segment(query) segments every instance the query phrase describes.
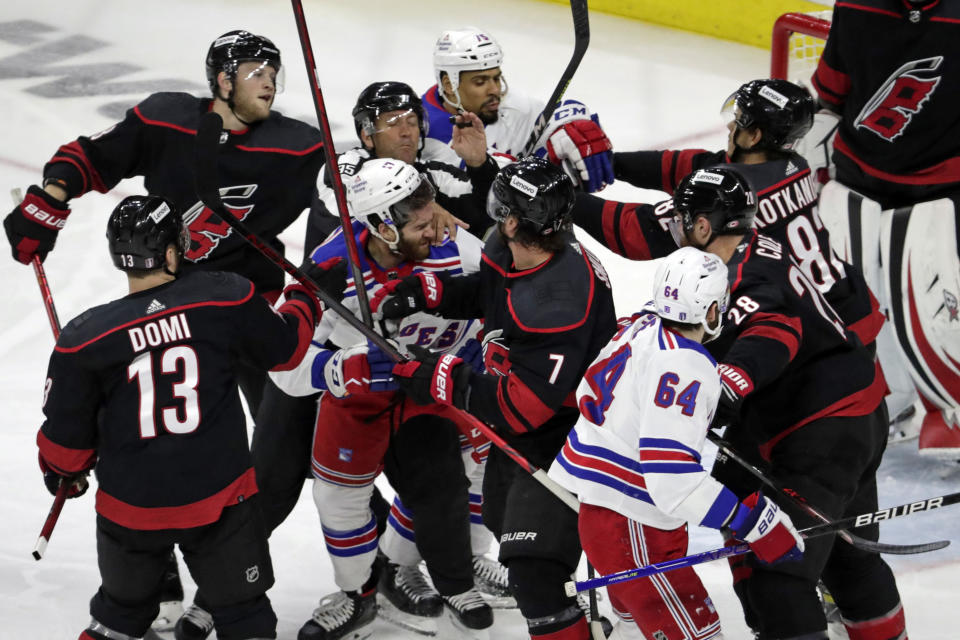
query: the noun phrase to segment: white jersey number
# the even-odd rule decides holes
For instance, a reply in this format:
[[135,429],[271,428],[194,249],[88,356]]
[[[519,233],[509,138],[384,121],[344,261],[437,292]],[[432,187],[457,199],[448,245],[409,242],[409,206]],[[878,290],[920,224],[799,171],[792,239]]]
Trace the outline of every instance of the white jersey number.
[[[200,422],[200,414],[197,387],[199,381],[197,354],[190,346],[176,346],[167,349],[162,353],[160,366],[162,374],[182,373],[183,379],[172,385],[173,397],[182,399],[182,407],[173,406],[165,407],[161,410],[161,418],[166,431],[177,434],[187,434],[196,430]],[[157,434],[156,421],[155,390],[152,352],[145,352],[136,358],[128,367],[128,381],[137,380],[140,398],[139,423],[141,438],[154,438]]]

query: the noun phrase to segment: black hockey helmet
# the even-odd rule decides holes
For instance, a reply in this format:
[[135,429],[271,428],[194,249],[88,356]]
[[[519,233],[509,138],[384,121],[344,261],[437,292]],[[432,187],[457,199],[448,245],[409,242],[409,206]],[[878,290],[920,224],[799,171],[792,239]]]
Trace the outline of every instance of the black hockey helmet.
[[540,236],[549,236],[561,230],[571,222],[570,214],[575,200],[574,184],[561,168],[542,158],[529,156],[503,168],[498,174],[488,194],[487,205],[487,214],[499,223],[512,213],[519,218],[521,228]]
[[697,218],[703,215],[710,222],[714,235],[733,234],[743,234],[752,227],[757,209],[757,201],[755,193],[747,181],[739,172],[728,166],[718,166],[695,171],[683,178],[676,189],[673,197],[674,209],[678,213],[685,233],[691,231]]
[[[281,69],[281,58],[279,49],[268,38],[250,33],[244,30],[233,30],[222,35],[213,41],[208,50],[205,63],[207,80],[212,93],[217,96],[217,76],[222,71],[226,73],[235,80],[237,69],[240,63],[248,61],[261,61],[271,66],[279,73]],[[277,92],[281,91],[279,78],[277,84]]]
[[413,111],[418,118],[420,131],[420,143],[421,149],[427,135],[428,123],[421,99],[411,87],[405,83],[394,81],[381,81],[370,84],[360,93],[352,113],[358,138],[362,131],[371,136],[376,132],[377,119],[380,114],[395,111]]
[[115,207],[108,221],[106,235],[114,264],[120,270],[153,270],[166,266],[166,250],[169,245],[175,245],[183,255],[189,245],[189,235],[179,210],[168,199],[153,195],[127,196]]
[[[763,135],[757,147],[761,149],[780,150],[788,150],[811,129],[817,104],[806,88],[783,79],[761,79],[747,82],[729,97],[724,104],[724,112],[733,112],[738,128],[759,128]],[[734,112],[739,109],[739,116]]]

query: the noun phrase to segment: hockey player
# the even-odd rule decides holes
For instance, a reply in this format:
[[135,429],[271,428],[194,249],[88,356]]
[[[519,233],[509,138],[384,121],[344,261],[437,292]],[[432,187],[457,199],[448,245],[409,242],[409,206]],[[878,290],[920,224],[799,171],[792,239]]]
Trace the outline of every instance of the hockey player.
[[[545,468],[558,453],[578,414],[571,396],[589,363],[614,333],[616,324],[609,281],[599,262],[571,237],[569,212],[574,198],[573,183],[559,168],[540,158],[526,158],[501,170],[491,190],[487,210],[496,219],[498,231],[485,244],[480,272],[460,278],[407,277],[392,285],[370,303],[386,318],[405,317],[424,310],[449,318],[484,318],[486,373],[479,373],[453,354],[438,354],[411,347],[417,359],[394,366],[394,378],[417,403],[427,406],[457,407],[490,424],[531,463]],[[575,513],[495,447],[489,455],[483,489],[483,520],[500,541],[500,560],[507,566],[510,584],[532,638],[587,639],[587,624],[575,600],[564,595],[563,584],[578,565],[581,553]]]
[[[501,68],[504,55],[501,47],[489,32],[473,27],[443,31],[435,44],[433,53],[434,73],[438,82],[422,96],[429,122],[428,136],[439,141],[443,145],[426,149],[423,157],[453,164],[461,163],[447,146],[456,136],[456,129],[471,124],[464,114],[475,113],[485,125],[488,144],[491,150],[506,157],[505,161],[520,156],[543,109],[543,104],[513,91],[509,93]],[[557,146],[563,158],[564,169],[575,183],[588,191],[598,191],[613,182],[610,152],[612,145],[600,127],[596,115],[591,115],[586,106],[575,100],[565,100],[552,114],[550,123],[537,143],[536,155],[554,154]],[[473,233],[481,237],[484,232],[473,226]]]
[[[282,89],[281,53],[269,39],[243,31],[229,31],[212,42],[206,56],[206,77],[213,97],[200,98],[184,93],[155,93],[128,111],[124,120],[95,135],[82,137],[60,147],[44,168],[42,186],[30,186],[26,197],[3,222],[15,259],[28,264],[34,255],[44,259],[70,216],[69,201],[91,191],[108,192],[126,177],[144,176],[147,191],[168,197],[183,213],[190,230],[190,245],[185,254],[184,269],[199,268],[231,271],[247,277],[273,302],[283,285],[283,273],[197,200],[194,174],[194,139],[200,117],[211,109],[222,116],[224,124],[219,164],[220,190],[226,205],[252,232],[282,251],[277,236],[311,204],[316,176],[325,159],[319,130],[270,110],[277,92]],[[256,414],[265,374],[242,363],[239,382],[252,414]]]
[[[718,257],[687,246],[676,251],[662,261],[654,281],[653,300],[642,312],[620,321],[620,330],[588,369],[576,392],[581,416],[548,474],[580,497],[579,537],[589,560],[603,575],[685,556],[688,542],[687,522],[723,530],[749,543],[754,554],[766,562],[798,558],[804,547],[788,516],[758,493],[741,503],[733,492],[712,478],[701,464],[701,450],[719,398],[721,384],[714,359],[700,343],[719,334],[728,298],[727,268]],[[720,623],[717,611],[693,568],[687,567],[656,576],[608,586],[611,603],[622,619],[615,638],[720,638]]]
[[[847,325],[867,346],[874,342],[885,320],[859,269],[841,260],[831,248],[829,234],[818,214],[817,190],[805,159],[791,149],[811,127],[815,107],[813,99],[804,88],[784,80],[760,79],[744,83],[725,101],[723,111],[729,115],[727,150],[712,152],[700,149],[622,152],[613,153],[615,177],[640,188],[659,189],[672,195],[681,179],[694,170],[727,163],[745,176],[757,194],[758,213],[753,222],[759,231],[785,245],[807,278],[816,284]],[[581,195],[574,210],[574,222],[610,249],[633,260],[664,256],[677,246],[669,236],[667,227],[673,215],[669,203],[658,209],[645,205],[607,201]]]
[[[336,581],[341,590],[324,598],[298,634],[299,640],[340,638],[369,624],[375,616],[377,588],[401,622],[435,634],[435,618],[448,608],[457,624],[474,631],[492,626],[493,612],[473,586],[467,484],[461,459],[459,433],[467,428],[450,407],[419,407],[397,393],[390,376],[391,361],[343,321],[332,316],[322,322],[304,359],[294,371],[271,377],[282,390],[292,395],[309,395],[323,390],[316,418],[312,460],[315,499]],[[480,242],[465,232],[456,241],[433,246],[432,208],[434,191],[431,183],[412,166],[396,159],[368,159],[345,183],[354,232],[360,245],[365,287],[371,294],[404,276],[435,283],[437,272],[460,274],[478,269]],[[413,344],[455,353],[475,340],[481,325],[473,320],[445,321],[424,314],[385,326],[386,334],[404,348]],[[368,506],[374,480],[383,469],[406,508],[393,512],[394,527],[415,535],[418,554],[411,557],[411,546],[378,544],[385,560],[375,563],[378,547],[376,524]],[[344,235],[337,232],[311,254],[314,262],[346,255]],[[356,283],[348,277],[344,304],[357,310]],[[439,596],[429,588],[417,565],[422,555]]]
[[[808,280],[782,244],[750,229],[756,212],[755,196],[744,178],[732,168],[721,166],[692,173],[678,184],[673,200],[681,243],[716,254],[727,263],[731,288],[731,301],[723,331],[708,347],[717,357],[723,387],[715,423],[729,425],[728,433],[752,458],[765,460],[771,477],[834,519],[877,509],[876,471],[886,445],[887,416],[884,404],[885,382],[869,351],[846,328],[814,283]],[[841,539],[819,538],[807,542],[802,561],[767,566],[750,557],[734,564],[735,587],[750,625],[763,638],[826,638],[826,621],[815,589],[819,578],[831,590],[850,635],[866,640],[906,637],[904,615],[893,574],[879,555],[853,547]],[[876,541],[879,533],[877,526],[857,529],[860,536]],[[781,505],[795,521],[811,518],[790,505]],[[727,484],[744,496],[756,487]]]
[[[275,313],[247,279],[231,273],[212,271],[181,273],[185,252],[189,250],[187,230],[174,203],[158,196],[130,196],[113,209],[106,231],[113,263],[128,276],[130,295],[86,312],[65,326],[50,360],[44,394],[44,422],[36,438],[47,487],[54,493],[60,482],[71,482],[73,497],[87,488],[82,476],[92,469],[97,474],[97,545],[102,584],[90,604],[92,619],[81,640],[102,640],[144,637],[159,610],[161,579],[174,544],[179,545],[192,574],[207,598],[219,638],[274,638],[277,619],[265,593],[274,580],[246,438],[246,426],[233,372],[236,359],[247,358],[264,368],[291,368],[301,359],[321,313],[319,302],[299,283],[286,288],[288,301]],[[345,270],[315,271],[325,289],[340,289]]]
[[960,11],[955,2],[872,0],[858,3],[840,3],[835,7],[831,31],[813,79],[821,103],[840,123],[832,140],[836,179],[825,187],[821,197],[822,214],[834,237],[848,248],[852,261],[862,264],[870,283],[873,274],[897,339],[890,353],[881,352],[882,361],[907,369],[926,409],[920,432],[920,454],[951,461],[960,460],[960,426],[956,415],[960,404],[960,378],[955,362],[960,356],[960,314],[957,301],[960,294],[960,264],[958,260],[956,210],[960,189],[958,129],[955,86],[960,77],[951,65],[960,53]]

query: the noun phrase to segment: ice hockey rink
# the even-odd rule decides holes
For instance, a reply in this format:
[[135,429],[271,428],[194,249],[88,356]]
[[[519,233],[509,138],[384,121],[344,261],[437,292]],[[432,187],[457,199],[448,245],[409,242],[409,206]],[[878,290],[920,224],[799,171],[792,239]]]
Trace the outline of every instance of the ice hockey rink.
[[[0,5],[0,159],[3,193],[38,182],[43,165],[61,143],[108,128],[127,108],[155,90],[179,90],[207,94],[202,60],[212,38],[240,27],[270,37],[283,50],[287,86],[274,108],[316,125],[292,10],[287,2],[200,0],[189,1],[35,0]],[[0,402],[5,420],[0,432],[0,638],[74,639],[89,622],[88,601],[99,585],[94,536],[93,492],[66,504],[43,561],[37,562],[30,555],[51,501],[38,471],[35,441],[47,361],[53,342],[33,272],[8,257],[0,258]],[[430,50],[440,30],[470,24],[490,29],[506,51],[503,68],[512,90],[546,99],[572,52],[573,32],[568,6],[520,0],[487,0],[483,2],[305,0],[304,4],[337,149],[355,144],[350,110],[360,89],[375,80],[403,80],[421,92],[434,83]],[[725,131],[718,112],[723,99],[744,81],[768,75],[769,53],[763,50],[593,12],[591,46],[567,93],[596,110],[617,150],[699,147],[717,150],[725,145]],[[960,507],[906,517],[882,526],[882,540],[900,543],[952,539],[952,547],[924,555],[887,557],[897,575],[912,640],[960,638],[953,616],[960,592]],[[108,213],[123,196],[141,192],[142,183],[131,179],[108,195],[90,194],[72,203],[73,214],[45,266],[62,323],[89,307],[126,294],[124,276],[113,269],[103,236]],[[306,489],[294,513],[270,538],[277,585],[268,593],[279,617],[279,638],[293,638],[321,597],[335,588],[311,494]],[[890,446],[880,473],[880,505],[890,506],[960,490],[960,469],[920,459],[914,442]],[[640,306],[650,291],[651,266],[619,259],[587,239],[611,273],[618,310],[623,315]],[[749,638],[724,562],[698,567],[719,610],[726,639]],[[517,611],[499,611],[489,638],[511,640],[529,637]],[[657,202],[665,196],[616,184],[602,194],[609,198]],[[717,531],[692,530],[691,553],[722,546]],[[297,263],[302,251],[302,220],[282,236],[288,242],[288,258]],[[419,637],[378,620],[372,627],[374,639]],[[445,623],[440,638],[460,637]],[[182,568],[189,599],[195,589]]]

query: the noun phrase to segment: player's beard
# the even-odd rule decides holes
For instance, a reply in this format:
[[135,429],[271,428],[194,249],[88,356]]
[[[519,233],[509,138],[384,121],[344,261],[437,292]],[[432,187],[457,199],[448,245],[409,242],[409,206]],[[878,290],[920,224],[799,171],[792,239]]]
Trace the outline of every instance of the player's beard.
[[402,233],[397,245],[398,252],[403,256],[405,260],[412,261],[418,261],[426,259],[429,255],[430,247],[430,243],[420,244],[418,240],[417,244],[404,237]]

